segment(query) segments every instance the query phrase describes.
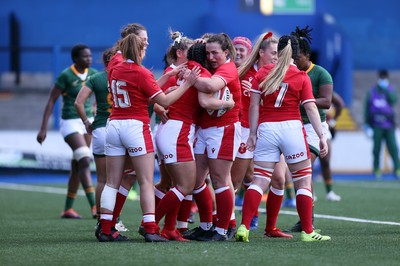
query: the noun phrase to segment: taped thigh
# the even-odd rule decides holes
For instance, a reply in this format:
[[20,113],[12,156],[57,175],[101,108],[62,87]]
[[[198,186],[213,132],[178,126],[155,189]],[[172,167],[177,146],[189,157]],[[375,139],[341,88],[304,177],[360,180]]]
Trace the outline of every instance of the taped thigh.
[[309,166],[303,168],[296,171],[292,172],[292,178],[293,182],[296,182],[302,179],[309,177],[311,178],[312,173],[312,169],[310,164]]
[[267,180],[268,182],[272,182],[271,181],[272,174],[274,170],[270,168],[266,168],[259,166],[261,165],[254,164],[254,178],[261,178]]

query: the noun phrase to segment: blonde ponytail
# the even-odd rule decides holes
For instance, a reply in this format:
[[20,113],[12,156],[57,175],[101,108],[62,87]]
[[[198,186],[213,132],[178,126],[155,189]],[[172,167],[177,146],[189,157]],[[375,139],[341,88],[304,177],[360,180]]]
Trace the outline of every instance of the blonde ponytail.
[[292,57],[292,47],[290,38],[289,38],[286,46],[282,50],[278,52],[278,61],[272,70],[264,79],[260,84],[259,87],[261,89],[261,93],[266,95],[273,94],[280,86],[288,70],[291,63]]

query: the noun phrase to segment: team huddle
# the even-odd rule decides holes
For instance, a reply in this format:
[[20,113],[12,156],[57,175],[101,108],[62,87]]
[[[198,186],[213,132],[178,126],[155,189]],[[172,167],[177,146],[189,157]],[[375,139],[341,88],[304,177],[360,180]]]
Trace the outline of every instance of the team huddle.
[[[269,190],[266,206],[267,218],[264,233],[266,237],[292,238],[292,234],[280,230],[276,225],[287,182],[292,182],[295,190],[295,203],[300,221],[292,228],[292,232],[300,232],[300,239],[307,242],[331,240],[329,236],[321,235],[313,225],[312,162],[328,154],[328,140],[330,135],[325,113],[331,106],[333,87],[332,78],[326,70],[310,61],[311,30],[307,27],[277,38],[270,32],[261,33],[254,45],[247,37],[237,37],[232,40],[226,33],[213,34],[209,33],[194,41],[181,33],[170,31],[172,42],[165,56],[166,67],[163,75],[158,80],[141,64],[149,44],[146,28],[136,22],[123,28],[120,41],[102,54],[106,71],[91,74],[90,62],[82,59],[90,53],[88,46],[79,46],[72,56],[74,64],[60,75],[51,93],[38,137],[40,144],[45,140],[48,119],[56,99],[62,94],[64,105],[60,131],[74,153],[65,209],[62,218],[81,218],[71,207],[81,180],[94,215],[99,221],[95,235],[100,242],[121,241],[130,240],[116,229],[118,219],[132,185],[137,179],[140,189],[140,204],[143,215],[139,232],[147,242],[188,241],[227,241],[233,238],[242,242],[249,242],[251,225],[258,217],[258,209],[264,193]],[[95,200],[88,170],[89,148],[91,142],[96,167],[97,183]],[[241,222],[237,225],[234,206],[235,193],[243,186],[245,190]],[[197,205],[200,222],[197,228],[189,229],[188,222],[193,202]],[[160,121],[156,128],[150,129],[149,108],[153,109]],[[157,156],[160,169],[160,181],[154,185],[154,161]],[[72,89],[67,84],[73,80],[61,76],[69,74],[80,80],[80,87]],[[90,109],[90,93],[95,95],[97,108],[94,116]]]

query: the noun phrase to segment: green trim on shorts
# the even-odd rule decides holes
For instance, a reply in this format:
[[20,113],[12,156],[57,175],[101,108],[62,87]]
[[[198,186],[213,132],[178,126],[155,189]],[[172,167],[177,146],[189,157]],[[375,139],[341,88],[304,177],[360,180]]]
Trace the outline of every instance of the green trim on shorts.
[[66,142],[66,139],[71,136],[75,134],[80,134],[80,133],[76,131],[77,132],[73,132],[64,137],[64,141]]
[[320,150],[309,144],[309,148],[311,153],[315,154],[317,158],[320,154]]

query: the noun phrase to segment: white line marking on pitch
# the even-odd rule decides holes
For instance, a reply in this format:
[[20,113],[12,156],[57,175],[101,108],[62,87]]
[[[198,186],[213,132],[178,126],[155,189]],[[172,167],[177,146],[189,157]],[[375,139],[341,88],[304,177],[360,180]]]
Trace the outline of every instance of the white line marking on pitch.
[[[314,214],[315,217],[320,218],[336,220],[349,221],[354,222],[365,223],[376,224],[395,225],[400,226],[400,223],[397,222],[383,221],[370,220],[347,217],[339,216],[326,215],[318,214]],[[293,211],[280,210],[279,214],[284,214],[289,215],[298,216],[298,213]],[[266,209],[264,208],[259,208],[258,211],[262,213],[266,213]],[[234,206],[236,210],[241,210],[241,207]]]
[[[66,195],[68,189],[64,188],[60,188],[43,186],[37,186],[21,184],[10,183],[0,182],[0,188],[14,190],[22,191],[35,192],[39,192],[55,194],[61,194]],[[79,189],[78,194],[78,195],[85,196],[84,192],[80,190]]]
[[[400,226],[400,223],[396,222],[382,221],[370,220],[347,217],[339,216],[326,215],[318,214],[314,214],[314,216],[318,218],[322,218],[336,220],[348,221],[355,222],[364,223],[379,224],[392,225],[396,225]],[[297,216],[298,214],[297,212],[280,210],[280,214],[295,215]],[[263,209],[264,212],[267,210]]]

